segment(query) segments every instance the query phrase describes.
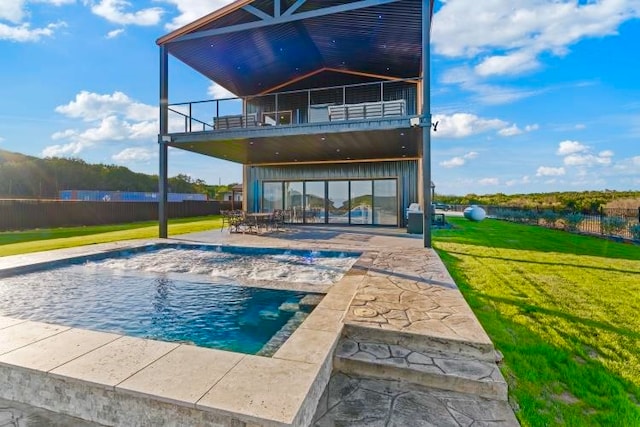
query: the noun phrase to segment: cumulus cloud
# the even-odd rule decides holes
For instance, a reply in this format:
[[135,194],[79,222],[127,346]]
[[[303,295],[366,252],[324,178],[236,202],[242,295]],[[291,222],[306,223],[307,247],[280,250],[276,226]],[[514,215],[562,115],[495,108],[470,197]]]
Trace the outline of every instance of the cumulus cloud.
[[478,75],[485,76],[524,73],[535,69],[541,66],[537,58],[542,54],[565,55],[570,46],[586,38],[614,35],[623,22],[640,16],[640,4],[636,1],[609,0],[580,2],[527,0],[497,0],[489,2],[480,2],[473,0],[445,1],[434,18],[432,36],[435,52],[449,57],[473,59],[480,58],[480,63],[473,69]]
[[208,95],[215,99],[232,98],[236,97],[236,95],[226,89],[218,84],[214,82],[212,82],[207,91]]
[[559,148],[558,146],[557,154],[562,156],[567,155],[583,152],[588,150],[587,146],[580,143],[581,142],[575,141],[566,140],[559,143]]
[[548,167],[542,166],[537,169],[536,176],[560,176],[565,175],[566,171],[565,171],[564,167]]
[[467,160],[474,159],[478,157],[479,153],[472,151],[462,156],[457,156],[439,163],[442,166],[446,168],[451,168],[463,166]]
[[433,116],[433,122],[439,122],[435,136],[442,137],[461,138],[480,133],[492,130],[499,130],[509,126],[507,122],[497,119],[485,119],[481,118],[476,115],[467,113],[455,113],[451,115],[438,114]]
[[67,104],[56,107],[55,111],[68,117],[81,120],[84,125],[81,129],[68,129],[52,134],[52,139],[61,143],[45,148],[42,155],[49,156],[75,155],[97,144],[109,141],[131,141],[152,140],[156,138],[158,130],[157,109],[158,108],[135,101],[122,92],[115,92],[111,94],[100,94],[83,91],[76,95],[75,99]]
[[211,0],[207,1],[197,0],[163,0],[167,3],[174,5],[179,10],[179,15],[177,16],[165,25],[166,29],[171,30],[181,27],[218,9],[232,2],[232,0]]
[[577,141],[568,140],[560,142],[556,155],[564,156],[563,162],[565,166],[569,166],[590,167],[598,165],[606,166],[611,164],[614,152],[610,150],[603,150],[597,154],[593,154],[590,147]]
[[563,161],[565,165],[570,166],[586,166],[588,167],[596,165],[607,165],[611,164],[612,160],[613,153],[609,151],[610,152],[605,152],[604,151],[605,155],[582,154],[572,154],[565,157]]
[[123,29],[115,29],[117,30],[113,30],[107,33],[106,37],[107,39],[111,39],[115,38],[124,33],[125,30]]
[[62,21],[54,23],[49,23],[43,26],[34,28],[27,20],[29,14],[26,8],[27,3],[44,3],[59,6],[76,2],[74,0],[0,0],[0,21],[6,21],[10,23],[0,22],[0,40],[7,40],[15,42],[35,42],[45,37],[52,37],[57,29],[65,27],[66,23]]
[[99,119],[103,119],[114,114],[119,114],[124,116],[125,118],[139,121],[146,120],[153,120],[157,118],[157,107],[137,102],[133,100],[122,92],[117,91],[112,94],[99,94],[86,91],[81,91],[76,95],[75,99],[67,104],[56,107],[55,111],[71,118],[79,118],[85,121],[94,121]]
[[146,161],[156,158],[156,152],[152,149],[137,147],[131,147],[123,150],[116,154],[111,157],[115,162],[120,164],[124,163]]
[[94,14],[114,23],[121,25],[131,25],[148,26],[155,25],[159,23],[164,12],[163,8],[155,7],[147,8],[134,11],[127,11],[131,8],[132,4],[125,0],[101,0],[97,1],[85,0],[85,4],[89,5]]

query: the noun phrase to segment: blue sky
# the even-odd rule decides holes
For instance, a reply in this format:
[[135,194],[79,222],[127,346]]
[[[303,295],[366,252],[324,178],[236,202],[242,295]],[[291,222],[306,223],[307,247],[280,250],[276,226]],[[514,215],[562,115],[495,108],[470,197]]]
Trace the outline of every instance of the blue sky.
[[[433,179],[439,193],[454,194],[517,193],[606,189],[637,190],[640,184],[640,0],[563,1],[523,0],[451,0],[437,3],[432,32],[432,112],[439,125],[432,142]],[[0,148],[31,155],[76,157],[91,162],[123,165],[140,172],[157,173],[158,37],[228,3],[223,0],[0,0]],[[171,149],[169,160],[169,175],[185,173],[213,184],[242,181],[241,165]],[[170,102],[210,99],[222,89],[176,61],[170,61]]]

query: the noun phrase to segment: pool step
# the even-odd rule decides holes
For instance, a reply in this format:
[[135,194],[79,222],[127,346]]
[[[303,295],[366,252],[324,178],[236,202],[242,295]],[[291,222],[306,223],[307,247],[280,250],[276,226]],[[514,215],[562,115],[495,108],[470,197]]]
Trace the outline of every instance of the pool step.
[[339,343],[335,353],[334,366],[336,370],[344,373],[373,378],[404,381],[412,384],[444,390],[472,394],[486,398],[507,401],[507,385],[495,362],[482,360],[464,355],[422,350],[418,351],[399,345],[376,342],[358,341],[344,336]]
[[279,331],[274,334],[271,338],[260,350],[256,355],[267,357],[271,357],[284,343],[309,315],[309,313],[307,312],[298,311],[287,321]]
[[343,336],[358,342],[375,342],[404,347],[415,352],[432,353],[442,353],[455,357],[470,358],[482,361],[491,362],[496,362],[496,353],[492,344],[487,343],[457,340],[436,336],[431,336],[402,331],[384,330],[380,328],[366,326],[346,323],[343,330]]

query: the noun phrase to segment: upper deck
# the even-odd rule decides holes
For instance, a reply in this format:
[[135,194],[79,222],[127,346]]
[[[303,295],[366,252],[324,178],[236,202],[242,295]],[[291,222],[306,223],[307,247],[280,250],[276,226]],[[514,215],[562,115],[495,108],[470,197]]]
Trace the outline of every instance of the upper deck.
[[169,105],[169,135],[173,146],[246,164],[318,161],[354,160],[417,157],[419,140],[410,136],[418,136],[419,112],[417,99],[419,78],[409,79],[383,80],[347,85],[291,90],[255,96],[180,103]]

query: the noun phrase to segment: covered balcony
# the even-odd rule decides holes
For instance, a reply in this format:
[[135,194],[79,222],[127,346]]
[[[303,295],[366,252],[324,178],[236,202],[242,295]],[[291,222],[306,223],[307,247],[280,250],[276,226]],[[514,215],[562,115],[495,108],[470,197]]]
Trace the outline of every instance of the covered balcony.
[[417,95],[417,88],[420,78],[373,81],[347,85],[283,91],[255,96],[169,104],[169,125],[170,145],[244,164],[376,159],[417,157],[420,141]]

